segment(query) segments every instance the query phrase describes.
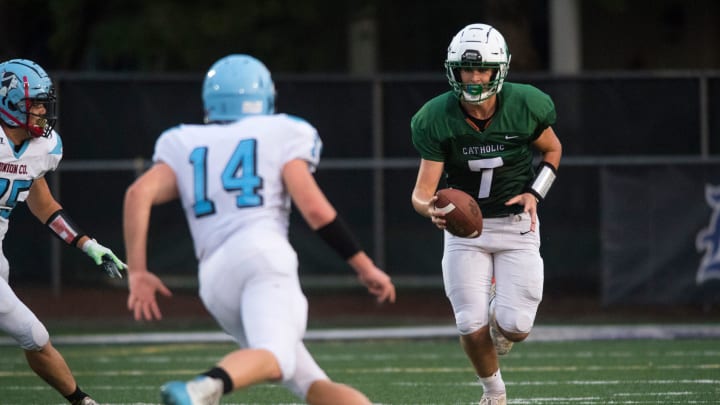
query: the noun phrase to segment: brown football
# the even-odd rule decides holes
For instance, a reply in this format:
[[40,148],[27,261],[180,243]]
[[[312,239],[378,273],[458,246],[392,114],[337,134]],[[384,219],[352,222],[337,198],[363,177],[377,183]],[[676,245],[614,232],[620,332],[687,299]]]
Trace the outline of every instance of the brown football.
[[474,238],[479,236],[482,232],[483,222],[483,218],[481,210],[474,198],[468,194],[458,189],[449,188],[438,190],[436,194],[438,198],[435,203],[435,208],[445,212],[446,226],[447,231],[459,237]]

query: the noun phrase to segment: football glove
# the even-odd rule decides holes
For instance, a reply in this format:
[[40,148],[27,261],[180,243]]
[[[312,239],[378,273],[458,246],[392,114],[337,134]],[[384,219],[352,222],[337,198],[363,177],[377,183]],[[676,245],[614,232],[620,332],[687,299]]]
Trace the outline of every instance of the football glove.
[[126,269],[127,265],[120,260],[111,250],[101,245],[94,239],[90,239],[83,244],[82,249],[88,256],[94,260],[97,265],[101,265],[108,275],[112,278],[122,278],[120,271]]

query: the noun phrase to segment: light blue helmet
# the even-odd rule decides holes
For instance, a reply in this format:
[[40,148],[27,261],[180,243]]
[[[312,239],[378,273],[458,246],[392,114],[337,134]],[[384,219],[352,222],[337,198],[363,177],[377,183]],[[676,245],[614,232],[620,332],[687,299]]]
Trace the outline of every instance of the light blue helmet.
[[224,57],[214,63],[205,76],[202,95],[205,113],[204,123],[213,122],[234,121],[248,115],[274,114],[275,87],[269,71],[262,62],[248,55],[237,54]]
[[[57,120],[56,111],[56,99],[54,89],[50,78],[43,68],[34,62],[26,59],[13,59],[0,64],[0,117],[5,124],[12,127],[24,127],[33,137],[48,136],[52,130]],[[45,108],[46,112],[35,120],[30,120],[30,107],[41,103]]]

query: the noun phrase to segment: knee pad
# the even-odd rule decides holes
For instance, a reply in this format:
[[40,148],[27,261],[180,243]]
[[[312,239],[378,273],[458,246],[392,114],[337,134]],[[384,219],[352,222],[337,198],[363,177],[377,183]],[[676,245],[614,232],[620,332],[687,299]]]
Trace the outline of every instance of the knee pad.
[[522,333],[526,334],[530,332],[534,324],[538,308],[542,298],[542,279],[541,281],[516,289],[512,296],[501,300],[501,296],[496,297],[495,308],[495,314],[498,325],[505,331],[513,333]]
[[296,353],[296,369],[292,378],[283,382],[283,385],[296,395],[299,399],[306,400],[308,392],[313,383],[320,380],[329,380],[327,374],[323,371],[312,357],[303,344],[300,344]]
[[486,310],[478,313],[473,313],[473,311],[467,310],[459,310],[455,312],[455,319],[458,332],[462,335],[467,335],[475,332],[489,323],[489,317]]
[[24,304],[20,303],[14,307],[11,311],[0,314],[0,328],[9,334],[20,346],[23,350],[40,351],[49,341],[49,334],[46,328],[28,308]]
[[530,333],[533,326],[536,313],[535,311],[531,311],[526,308],[516,308],[510,311],[504,310],[504,311],[496,308],[496,319],[498,324],[502,330],[513,333]]
[[25,350],[39,350],[49,342],[49,335],[44,325],[40,322],[32,311],[23,303],[19,299],[12,290],[4,279],[0,279],[0,329],[8,334]]
[[30,325],[29,332],[22,337],[23,341],[19,341],[21,347],[25,350],[40,351],[49,341],[49,334],[47,330],[43,324],[38,321]]
[[518,311],[508,316],[503,317],[497,314],[496,317],[498,324],[504,331],[514,333],[530,333],[535,322],[535,316],[523,311]]

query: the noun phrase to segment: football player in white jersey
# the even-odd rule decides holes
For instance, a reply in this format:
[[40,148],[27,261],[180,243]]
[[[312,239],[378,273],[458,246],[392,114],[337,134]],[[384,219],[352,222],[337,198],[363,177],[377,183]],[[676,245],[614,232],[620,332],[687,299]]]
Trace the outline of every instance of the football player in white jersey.
[[[7,231],[12,210],[20,202],[25,201],[33,215],[46,224],[52,233],[68,244],[82,249],[99,265],[103,266],[111,277],[121,277],[120,271],[126,267],[112,252],[82,232],[73,222],[52,195],[44,176],[48,172],[55,170],[61,160],[63,151],[61,139],[53,129],[56,120],[55,113],[56,100],[51,80],[45,71],[34,62],[24,59],[15,59],[0,63],[0,168],[0,250]],[[9,263],[3,252],[0,256],[0,329],[14,338],[25,352],[27,361],[33,371],[73,404],[91,405],[97,403],[79,388],[65,360],[50,342],[48,331],[35,315],[15,294],[9,286]]]
[[162,319],[155,294],[170,295],[170,291],[155,274],[148,272],[146,247],[150,213],[153,205],[180,198],[190,229],[199,265],[200,298],[223,329],[235,339],[241,349],[228,353],[217,365],[191,381],[174,381],[162,386],[161,394],[164,404],[217,404],[224,393],[266,381],[278,381],[309,404],[371,404],[365,395],[351,387],[331,381],[310,355],[303,342],[307,319],[307,302],[299,284],[297,255],[288,240],[288,223],[292,199],[311,228],[349,263],[363,283],[379,302],[395,302],[395,288],[387,274],[377,267],[357,243],[319,187],[312,174],[317,166],[322,143],[314,127],[300,118],[274,112],[275,89],[269,70],[259,60],[247,55],[229,55],[216,62],[207,73],[202,87],[206,125],[182,125],[166,130],[157,140],[152,167],[127,189],[124,206],[124,235],[128,257],[129,307],[137,320]]

